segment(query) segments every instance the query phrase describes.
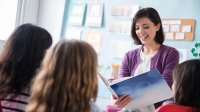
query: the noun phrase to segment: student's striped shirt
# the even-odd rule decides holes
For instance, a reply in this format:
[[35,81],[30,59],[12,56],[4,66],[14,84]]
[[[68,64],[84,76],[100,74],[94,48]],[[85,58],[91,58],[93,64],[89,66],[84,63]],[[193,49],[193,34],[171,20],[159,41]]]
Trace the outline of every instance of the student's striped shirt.
[[19,93],[14,93],[9,95],[3,99],[1,99],[2,112],[25,112],[25,109],[28,103],[30,95],[30,89],[25,89],[23,92]]

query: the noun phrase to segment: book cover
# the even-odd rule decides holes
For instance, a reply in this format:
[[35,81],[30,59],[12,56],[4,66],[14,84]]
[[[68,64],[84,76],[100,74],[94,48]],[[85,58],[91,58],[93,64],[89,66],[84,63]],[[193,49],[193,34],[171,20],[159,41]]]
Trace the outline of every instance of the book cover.
[[119,80],[113,81],[110,83],[107,82],[107,85],[110,91],[117,97],[124,95],[128,95],[132,97],[133,100],[125,107],[130,111],[134,110],[159,102],[173,97],[172,91],[163,78],[160,73],[157,69],[154,69],[150,71],[134,77],[123,78]]

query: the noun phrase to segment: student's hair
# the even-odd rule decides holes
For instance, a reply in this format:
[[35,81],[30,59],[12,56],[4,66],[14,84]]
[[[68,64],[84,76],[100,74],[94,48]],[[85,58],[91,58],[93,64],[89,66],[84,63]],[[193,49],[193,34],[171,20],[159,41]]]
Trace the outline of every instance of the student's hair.
[[50,34],[44,29],[40,27],[27,23],[17,27],[11,35],[6,42],[3,50],[0,57],[0,98],[6,97],[8,94],[13,93],[20,93],[24,89],[29,86],[30,83],[32,79],[35,75],[38,68],[39,68],[46,51],[50,46],[52,43],[52,38]]
[[97,95],[97,55],[93,48],[87,43],[82,41],[70,40],[72,41],[62,41],[57,44],[54,48],[47,53],[43,62],[41,71],[37,76],[34,83],[32,90],[32,94],[30,102],[27,108],[27,112],[80,112],[78,111],[85,112],[90,112],[90,101],[93,99],[95,102]]
[[158,13],[154,8],[148,7],[146,8],[144,8],[138,11],[135,15],[132,22],[131,34],[132,38],[133,39],[135,44],[140,45],[142,44],[136,33],[136,27],[135,29],[136,23],[137,21],[142,18],[147,18],[151,20],[154,24],[154,25],[158,25],[160,22],[160,27],[159,31],[156,32],[155,42],[159,44],[162,44],[164,41],[164,35],[162,26],[162,22],[160,17]]
[[182,63],[176,66],[173,72],[174,87],[175,97],[175,103],[182,105],[189,106],[200,109],[200,96],[199,98],[200,92],[200,59],[192,59],[194,60],[189,60]]

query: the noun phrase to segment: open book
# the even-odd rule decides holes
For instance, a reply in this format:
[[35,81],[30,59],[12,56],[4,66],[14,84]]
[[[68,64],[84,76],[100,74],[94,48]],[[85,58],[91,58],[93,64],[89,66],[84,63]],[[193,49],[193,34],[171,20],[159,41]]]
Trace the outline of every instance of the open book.
[[122,95],[127,95],[131,96],[133,100],[126,106],[127,110],[131,111],[136,110],[143,107],[165,100],[173,97],[172,91],[163,78],[160,73],[157,69],[154,69],[150,71],[136,76],[122,78],[114,80],[111,82],[107,80],[101,75],[99,74],[100,77],[105,84],[114,96],[117,98]]

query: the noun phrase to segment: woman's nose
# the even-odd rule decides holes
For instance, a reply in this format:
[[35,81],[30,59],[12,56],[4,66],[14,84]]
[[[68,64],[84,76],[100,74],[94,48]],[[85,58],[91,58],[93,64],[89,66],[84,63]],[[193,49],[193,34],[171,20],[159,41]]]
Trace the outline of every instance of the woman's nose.
[[144,31],[141,27],[139,30],[138,28],[138,34],[142,35],[143,33],[144,35]]

